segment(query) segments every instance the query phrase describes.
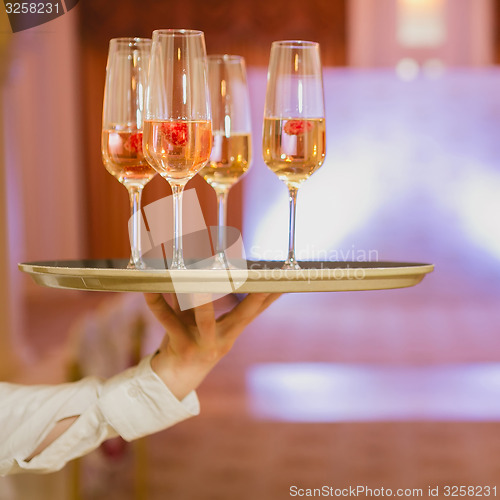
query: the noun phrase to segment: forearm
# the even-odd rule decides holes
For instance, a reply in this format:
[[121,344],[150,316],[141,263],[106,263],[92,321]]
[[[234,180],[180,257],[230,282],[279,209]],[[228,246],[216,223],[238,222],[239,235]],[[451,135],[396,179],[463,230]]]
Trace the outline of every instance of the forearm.
[[54,427],[44,439],[40,443],[35,449],[25,460],[27,462],[31,461],[34,457],[38,455],[42,452],[57,439],[66,431],[70,428],[73,423],[77,420],[78,416],[73,416],[62,419],[56,422]]
[[[200,365],[192,366],[186,363],[181,366],[172,364],[159,353],[151,359],[151,365],[153,370],[160,378],[176,399],[181,401],[190,393],[196,389],[212,368],[211,362]],[[75,415],[58,420],[48,434],[24,461],[28,462],[41,453],[71,427],[77,419],[79,415]]]
[[[2,414],[2,418],[9,419],[18,425],[5,426],[6,434],[4,440],[3,431],[0,427],[0,475],[25,471],[36,472],[48,472],[60,469],[67,461],[90,452],[108,438],[120,435],[128,441],[156,432],[199,413],[197,397],[193,393],[180,403],[151,369],[149,357],[137,366],[98,385],[94,379],[88,379],[94,385],[93,401],[89,401],[89,390],[84,398],[85,404],[74,405],[86,381],[55,387],[20,387],[11,391],[11,415]],[[53,394],[45,408],[35,410],[38,399],[43,400],[43,392]],[[26,397],[31,394],[35,397],[33,403],[27,404]],[[18,412],[17,408],[27,408],[25,412]],[[20,393],[22,397],[16,397],[16,392]]]
[[[176,398],[180,401],[182,400],[199,385],[204,375],[198,370],[192,370],[187,367],[176,371],[170,370],[161,356],[155,356],[151,362],[152,369],[162,380]],[[72,424],[76,421],[79,415],[75,415],[58,420],[47,435],[26,459],[26,463],[41,453],[65,432],[70,428]]]

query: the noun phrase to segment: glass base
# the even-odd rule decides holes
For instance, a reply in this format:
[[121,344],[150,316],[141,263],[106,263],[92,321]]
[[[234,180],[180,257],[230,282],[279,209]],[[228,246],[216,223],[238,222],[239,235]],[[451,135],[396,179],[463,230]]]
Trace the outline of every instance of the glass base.
[[281,268],[283,270],[302,270],[302,269],[298,263],[296,261],[292,260],[287,260]]
[[214,260],[210,268],[210,269],[217,270],[234,270],[238,269],[238,268],[231,264],[223,252],[219,253],[214,256]]
[[186,267],[183,259],[179,259],[181,260],[174,260],[170,263],[169,270],[184,270],[188,269]]
[[127,269],[144,270],[148,269],[148,267],[145,263],[144,261],[140,260],[134,261],[131,259],[127,265]]

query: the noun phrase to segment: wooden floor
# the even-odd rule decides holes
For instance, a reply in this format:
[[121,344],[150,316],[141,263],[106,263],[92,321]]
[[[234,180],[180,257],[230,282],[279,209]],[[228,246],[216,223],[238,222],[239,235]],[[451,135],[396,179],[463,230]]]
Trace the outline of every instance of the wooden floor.
[[[333,413],[331,420],[320,411],[322,398],[328,397],[328,390],[319,390],[318,386],[290,388],[278,395],[273,407],[290,407],[286,398],[301,397],[310,405],[308,415],[314,415],[314,404],[318,404],[319,421],[302,421],[300,412],[281,415],[260,414],[254,403],[260,389],[267,398],[266,386],[252,387],[250,374],[257,368],[276,366],[283,368],[316,365],[349,368],[355,376],[360,367],[375,374],[380,368],[402,370],[447,367],[466,374],[469,366],[499,368],[500,339],[498,329],[500,313],[494,301],[484,297],[441,297],[434,295],[441,279],[437,272],[415,289],[381,292],[285,296],[251,326],[199,390],[202,412],[200,416],[128,447],[120,460],[109,460],[98,450],[80,462],[79,467],[86,480],[82,490],[87,499],[207,499],[277,500],[289,498],[290,487],[319,488],[323,486],[407,489],[443,488],[447,485],[500,486],[500,409],[491,417],[491,408],[481,396],[483,392],[494,395],[494,407],[500,406],[500,378],[490,377],[478,384],[466,377],[462,393],[476,396],[475,417],[454,413],[451,418],[433,417],[432,394],[444,387],[421,387],[419,379],[405,378],[406,397],[392,403],[393,418],[379,418],[380,402],[398,381],[389,379],[369,385],[373,392],[365,395],[365,403],[356,398],[359,392],[347,393],[332,405],[357,407],[354,419],[345,419]],[[398,415],[411,401],[412,391],[427,404],[425,416]],[[115,310],[122,299],[105,297],[99,311]],[[131,302],[141,309],[142,296],[123,296],[129,310]],[[448,392],[457,396],[457,388],[451,385]]]

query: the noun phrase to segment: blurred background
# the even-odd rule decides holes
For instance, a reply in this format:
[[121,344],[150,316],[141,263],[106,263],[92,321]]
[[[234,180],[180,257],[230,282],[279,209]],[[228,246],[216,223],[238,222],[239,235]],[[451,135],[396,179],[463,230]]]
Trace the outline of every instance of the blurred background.
[[[500,486],[500,309],[500,164],[500,0],[185,0],[181,1],[83,0],[72,10],[47,24],[0,38],[1,117],[0,305],[1,314],[0,369],[4,377],[29,382],[58,382],[91,373],[107,375],[119,369],[126,352],[139,357],[153,349],[161,333],[145,311],[141,295],[64,291],[38,287],[17,270],[17,262],[85,258],[128,257],[127,191],[104,170],[100,150],[102,100],[109,38],[121,36],[150,36],[153,29],[175,27],[203,29],[209,53],[235,53],[246,57],[252,106],[253,162],[249,173],[229,194],[229,224],[242,230],[247,257],[269,260],[282,259],[286,249],[288,208],[286,188],[263,163],[260,147],[268,55],[273,39],[303,39],[321,42],[327,123],[327,157],[323,167],[302,186],[298,198],[297,249],[299,260],[390,260],[434,263],[436,270],[415,288],[389,291],[290,295],[283,297],[254,323],[199,390],[202,416],[132,446],[98,451],[53,476],[0,480],[0,499],[78,498],[265,499],[289,498],[291,485],[306,488],[364,486],[375,488],[423,488],[449,485]],[[216,224],[214,191],[198,176],[186,186],[197,190],[207,224]],[[167,183],[156,177],[144,190],[144,204],[171,193]]]

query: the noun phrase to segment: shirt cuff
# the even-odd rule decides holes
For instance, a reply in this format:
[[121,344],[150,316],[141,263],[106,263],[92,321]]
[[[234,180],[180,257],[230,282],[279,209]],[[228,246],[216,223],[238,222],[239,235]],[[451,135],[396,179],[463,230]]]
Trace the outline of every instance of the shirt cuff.
[[98,404],[107,421],[125,440],[130,441],[162,430],[186,419],[199,414],[200,410],[199,402],[194,390],[181,401],[175,397],[151,367],[152,354],[142,360],[138,365],[106,381],[103,385]]

